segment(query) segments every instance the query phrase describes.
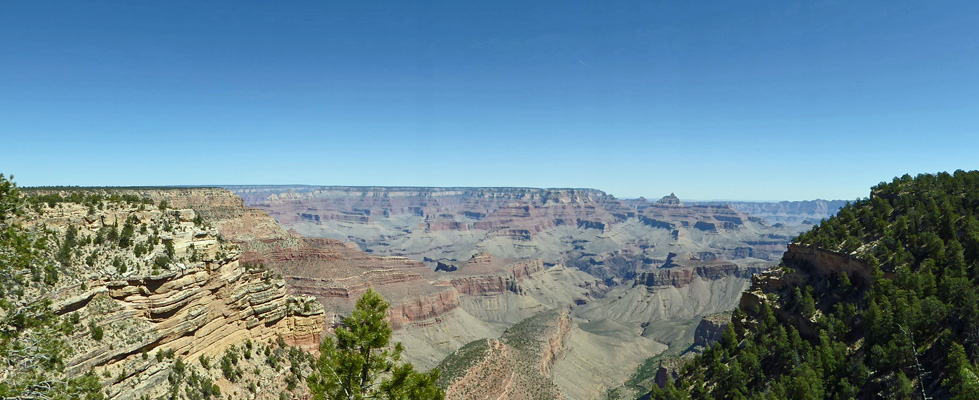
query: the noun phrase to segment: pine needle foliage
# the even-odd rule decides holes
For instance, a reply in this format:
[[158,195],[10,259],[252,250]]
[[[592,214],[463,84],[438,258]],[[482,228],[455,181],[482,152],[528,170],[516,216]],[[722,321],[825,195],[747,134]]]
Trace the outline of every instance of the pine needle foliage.
[[859,280],[845,271],[830,277],[805,264],[782,265],[774,271],[784,285],[765,289],[761,306],[737,309],[723,339],[682,368],[679,379],[647,395],[654,399],[853,399],[889,398],[910,399],[975,399],[979,390],[979,176],[979,171],[961,172],[904,176],[873,187],[869,198],[860,199],[842,208],[839,213],[798,237],[794,242],[857,258],[864,263],[865,277]]
[[404,349],[400,343],[390,344],[392,329],[385,316],[389,305],[376,290],[370,289],[357,301],[356,308],[336,330],[336,338],[328,337],[320,344],[320,356],[314,367],[314,373],[306,379],[315,400],[408,399],[444,399],[444,393],[434,385],[439,374],[437,369],[427,373],[416,371],[410,363],[400,361]]

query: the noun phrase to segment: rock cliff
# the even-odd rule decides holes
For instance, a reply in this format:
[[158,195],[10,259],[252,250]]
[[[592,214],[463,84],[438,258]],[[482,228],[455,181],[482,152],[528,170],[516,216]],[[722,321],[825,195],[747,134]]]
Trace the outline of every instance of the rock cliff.
[[[21,300],[26,303],[48,300],[55,315],[74,315],[77,320],[86,321],[91,329],[78,330],[70,337],[73,353],[65,359],[65,374],[72,377],[96,369],[114,378],[102,380],[110,399],[128,399],[164,393],[172,360],[217,356],[233,345],[248,341],[263,343],[277,341],[311,350],[317,347],[323,331],[323,307],[311,297],[298,297],[287,294],[284,281],[274,271],[241,262],[239,246],[226,241],[209,222],[239,206],[232,196],[211,196],[222,191],[213,189],[91,190],[85,203],[66,201],[38,203],[23,217],[22,226],[39,235],[49,235],[51,240],[72,251],[56,253],[54,248],[44,256],[59,260],[61,275],[52,288],[30,293]],[[31,195],[68,197],[69,193],[54,191],[34,191]],[[212,204],[210,209],[175,208],[197,203]],[[165,198],[167,206],[155,205]],[[146,355],[168,353],[168,357]],[[130,201],[118,200],[125,194]]]
[[671,268],[663,268],[641,273],[634,281],[633,286],[641,285],[652,288],[659,286],[671,286],[675,288],[682,288],[690,284],[695,276],[705,280],[715,280],[727,277],[735,277],[748,279],[753,275],[761,272],[765,269],[761,266],[747,267],[730,262],[716,261],[698,262],[687,261],[684,266],[679,265]]
[[457,270],[442,274],[442,286],[446,281],[460,293],[472,296],[481,296],[502,294],[508,291],[517,294],[522,294],[522,287],[518,284],[524,280],[541,274],[545,269],[542,261],[538,259],[521,261],[511,260],[498,260],[489,253],[480,253],[472,257],[467,264]]
[[694,346],[699,346],[705,348],[718,341],[719,341],[725,329],[730,322],[731,316],[730,312],[712,314],[704,317],[698,325],[695,331],[694,338]]

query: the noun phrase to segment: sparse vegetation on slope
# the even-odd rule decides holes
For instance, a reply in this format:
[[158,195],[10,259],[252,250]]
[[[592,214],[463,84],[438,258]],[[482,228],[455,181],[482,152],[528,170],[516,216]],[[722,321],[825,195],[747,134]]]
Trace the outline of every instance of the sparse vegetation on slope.
[[[49,249],[47,236],[35,234],[22,228],[16,219],[23,214],[26,205],[16,185],[0,173],[0,361],[0,398],[102,399],[101,385],[97,377],[92,373],[71,377],[64,374],[66,359],[73,354],[73,346],[64,339],[83,329],[77,313],[59,316],[50,310],[51,301],[40,297],[40,293],[49,291],[57,283],[59,266],[42,255]],[[70,246],[67,251],[59,250],[59,254],[71,252]]]
[[484,339],[471,342],[444,359],[438,367],[445,378],[438,381],[439,386],[445,388],[451,398],[557,399],[562,397],[561,391],[553,381],[550,371],[555,359],[563,349],[563,341],[571,322],[565,311],[549,310],[527,318],[508,328],[499,339]]
[[[85,398],[193,399],[216,398],[222,393],[231,398],[290,398],[307,396],[303,379],[309,374],[312,357],[303,350],[271,341],[277,331],[296,343],[320,336],[322,308],[312,299],[287,296],[280,278],[263,266],[238,264],[238,247],[221,239],[201,214],[187,208],[174,209],[150,198],[195,195],[186,191],[139,191],[128,189],[20,189],[0,175],[0,321],[0,398],[64,399]],[[224,377],[216,361],[197,370],[185,357],[210,361],[208,355],[219,352],[238,355],[234,368],[235,383]]]
[[798,237],[781,267],[755,281],[751,293],[746,293],[721,341],[684,367],[678,380],[650,394],[652,398],[761,398],[792,399],[905,398],[973,398],[979,389],[977,361],[979,357],[979,229],[979,172],[960,172],[901,177],[874,187],[870,197],[845,206],[838,214]]

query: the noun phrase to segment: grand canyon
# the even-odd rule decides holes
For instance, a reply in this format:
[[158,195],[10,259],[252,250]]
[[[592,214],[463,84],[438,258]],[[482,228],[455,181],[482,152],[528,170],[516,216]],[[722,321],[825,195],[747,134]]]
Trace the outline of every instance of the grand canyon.
[[[450,397],[486,391],[480,398],[508,397],[543,382],[569,398],[599,398],[610,393],[627,397],[646,386],[652,377],[636,372],[642,366],[654,370],[658,355],[695,352],[694,338],[705,317],[731,310],[752,276],[778,263],[790,239],[837,210],[844,202],[750,203],[685,203],[672,194],[657,200],[619,199],[593,189],[336,187],[298,186],[226,186],[248,206],[264,212],[286,232],[245,245],[244,257],[261,261],[281,273],[291,294],[316,296],[326,307],[328,321],[336,321],[352,308],[352,301],[368,287],[375,287],[393,303],[389,317],[396,328],[395,337],[406,345],[409,358],[422,368],[438,367],[457,380],[444,379]],[[541,367],[537,379],[500,376],[492,384],[473,379],[502,362],[525,362],[528,358]],[[505,341],[519,324],[554,325],[554,329],[530,330],[542,347],[515,353]],[[489,340],[495,351],[475,356],[467,349]],[[479,358],[458,371],[459,358]],[[760,217],[738,209],[754,210]]]
[[[406,347],[405,358],[423,370],[438,368],[447,398],[631,398],[652,385],[663,358],[690,356],[714,341],[725,324],[717,316],[734,308],[752,276],[778,263],[789,240],[815,219],[828,217],[836,203],[822,202],[805,210],[777,207],[777,218],[803,218],[807,224],[790,225],[747,214],[728,204],[685,204],[672,194],[659,200],[622,200],[592,189],[236,186],[223,188],[29,189],[26,197],[36,199],[21,223],[27,231],[48,232],[56,243],[75,243],[57,283],[49,290],[29,290],[24,305],[50,298],[54,315],[74,315],[92,326],[71,336],[76,349],[65,362],[66,377],[96,370],[109,398],[127,399],[167,394],[165,382],[183,360],[202,360],[200,376],[231,396],[273,398],[289,389],[301,397],[304,392],[287,383],[310,369],[300,358],[290,360],[295,375],[283,376],[253,357],[242,378],[230,379],[206,368],[204,361],[255,350],[275,360],[275,352],[316,351],[321,337],[335,331],[369,287],[379,292],[391,305],[387,313],[395,339]],[[96,325],[110,333],[93,341]],[[103,235],[119,242],[105,248]]]

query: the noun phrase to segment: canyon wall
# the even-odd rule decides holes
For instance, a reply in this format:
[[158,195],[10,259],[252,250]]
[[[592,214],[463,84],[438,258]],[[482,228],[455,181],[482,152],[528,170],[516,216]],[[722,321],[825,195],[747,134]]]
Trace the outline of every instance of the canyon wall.
[[[88,324],[91,329],[75,329],[69,340],[73,351],[65,360],[65,375],[76,376],[94,369],[107,374],[102,383],[111,399],[134,399],[144,394],[163,394],[174,358],[195,360],[202,356],[216,357],[230,347],[244,342],[269,343],[276,341],[308,350],[316,350],[323,333],[324,308],[315,298],[289,295],[281,277],[267,268],[241,263],[240,247],[223,239],[207,218],[197,218],[207,210],[161,207],[149,198],[164,199],[172,206],[185,206],[197,202],[212,204],[216,214],[223,208],[233,214],[238,205],[233,196],[218,196],[215,203],[209,203],[214,189],[104,191],[105,195],[136,194],[140,202],[106,201],[88,204],[61,202],[51,205],[39,204],[22,218],[22,227],[39,235],[50,235],[54,243],[74,242],[71,253],[59,255],[60,277],[50,290],[27,293],[22,301],[49,301],[55,315],[72,315]],[[54,258],[56,249],[50,248],[45,256]]]
[[286,228],[308,237],[325,237],[355,243],[363,250],[378,255],[404,256],[423,261],[433,270],[439,265],[458,266],[474,255],[485,252],[501,258],[540,259],[546,263],[572,266],[611,283],[628,282],[638,273],[662,266],[670,253],[694,255],[703,259],[711,259],[777,262],[789,240],[806,227],[771,226],[760,218],[744,214],[728,205],[684,204],[678,200],[651,202],[644,199],[622,200],[597,190],[587,189],[338,187],[322,186],[235,186],[228,188],[246,199],[246,203],[266,212]]

